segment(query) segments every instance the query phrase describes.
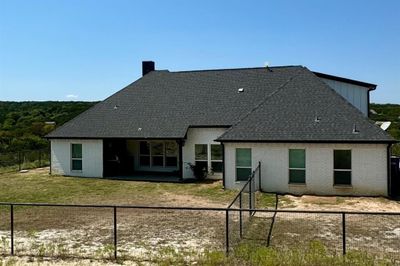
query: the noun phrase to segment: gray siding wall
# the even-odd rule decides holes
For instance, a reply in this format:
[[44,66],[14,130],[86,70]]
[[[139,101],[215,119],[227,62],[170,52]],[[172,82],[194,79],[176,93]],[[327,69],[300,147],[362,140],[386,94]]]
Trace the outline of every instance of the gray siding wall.
[[339,81],[332,80],[323,78],[320,78],[328,85],[352,104],[354,106],[358,109],[366,116],[368,116],[368,88]]

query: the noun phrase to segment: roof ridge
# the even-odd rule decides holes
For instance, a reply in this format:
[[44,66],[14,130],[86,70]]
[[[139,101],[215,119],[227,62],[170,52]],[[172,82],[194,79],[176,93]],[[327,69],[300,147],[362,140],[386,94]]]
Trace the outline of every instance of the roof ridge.
[[242,70],[247,70],[266,69],[285,68],[304,67],[301,65],[286,65],[284,66],[277,66],[259,67],[250,67],[234,68],[230,68],[212,69],[207,69],[191,70],[173,71],[168,71],[171,73],[177,73],[196,72],[202,72],[219,71],[223,71]]
[[266,96],[257,104],[246,114],[235,123],[221,135],[218,139],[222,137],[232,130],[233,128],[234,127],[240,123],[245,119],[251,114],[254,112],[270,98],[283,89],[288,84],[294,79],[300,75],[302,73],[300,73],[304,68],[303,66],[301,70],[299,70],[284,82],[275,89],[277,90],[275,90]]

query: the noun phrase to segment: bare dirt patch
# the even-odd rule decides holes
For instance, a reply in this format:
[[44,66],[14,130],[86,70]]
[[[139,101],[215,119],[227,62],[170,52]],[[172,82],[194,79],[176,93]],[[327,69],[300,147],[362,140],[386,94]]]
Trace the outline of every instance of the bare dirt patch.
[[208,201],[201,197],[191,195],[177,194],[167,192],[163,194],[163,195],[168,202],[170,202],[169,206],[179,206],[179,207],[183,206],[211,208],[224,208],[228,205],[225,203],[220,203],[213,201]]
[[[170,210],[148,209],[130,209],[118,208],[117,213],[117,225],[118,253],[120,257],[141,261],[177,253],[184,254],[197,254],[207,250],[222,250],[224,245],[224,213],[215,211]],[[94,258],[101,259],[111,259],[114,255],[114,232],[111,212],[104,212],[97,210],[90,215],[84,212],[73,213],[74,209],[66,209],[64,213],[48,211],[34,211],[30,213],[30,220],[16,220],[14,236],[15,251],[17,255],[33,256]],[[0,235],[0,254],[9,254],[10,240],[10,230],[1,230]]]
[[359,211],[382,212],[400,212],[400,202],[392,200],[382,197],[348,197],[326,196],[312,196],[308,195],[298,196],[289,195],[279,196],[279,208],[301,209],[304,210],[323,210],[346,211]]
[[[309,242],[317,240],[325,245],[329,251],[340,254],[342,251],[343,227],[341,214],[308,213],[277,213],[274,220],[272,213],[257,213],[251,219],[250,226],[258,230],[248,230],[247,233],[256,232],[248,238],[256,239],[262,243],[281,248],[300,247]],[[395,258],[400,259],[400,215],[392,215],[350,214],[346,214],[346,242],[348,251],[353,250],[364,251],[377,256],[387,255]],[[299,196],[285,195],[279,197],[278,209],[329,211],[377,212],[400,212],[400,202],[380,197],[347,197],[325,196]]]

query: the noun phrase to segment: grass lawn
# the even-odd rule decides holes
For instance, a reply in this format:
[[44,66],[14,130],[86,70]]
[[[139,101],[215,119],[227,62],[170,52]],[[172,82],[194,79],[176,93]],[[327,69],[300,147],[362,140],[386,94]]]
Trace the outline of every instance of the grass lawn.
[[[233,256],[226,258],[223,253],[225,237],[225,211],[196,211],[125,209],[120,208],[117,215],[119,244],[118,251],[121,256],[137,260],[154,256],[162,261],[172,253],[170,264],[184,265],[185,252],[217,251],[217,253],[198,255],[198,261],[208,265],[274,265],[273,261],[283,261],[284,257],[294,255],[293,260],[301,265],[327,265],[348,265],[341,258],[324,255],[315,254],[316,261],[307,261],[309,256],[304,257],[295,248],[316,240],[327,248],[330,254],[339,254],[341,250],[341,215],[294,214],[282,213],[277,214],[272,228],[272,214],[257,212],[245,226],[244,238],[249,240],[249,244],[258,244],[260,248],[240,246],[234,249]],[[69,177],[49,175],[48,168],[30,170],[26,173],[0,174],[0,202],[16,202],[137,205],[160,206],[225,207],[234,199],[238,191],[222,189],[222,181],[209,181],[201,183],[162,183]],[[57,256],[73,255],[100,258],[107,258],[112,251],[113,237],[113,208],[27,207],[14,206],[15,244],[18,255]],[[346,222],[347,241],[348,249],[379,255],[398,256],[399,230],[400,226],[398,217],[347,215]],[[387,210],[395,210],[400,204],[383,198],[295,196],[279,195],[279,208],[310,209]],[[9,207],[0,208],[0,254],[9,252],[10,227],[9,222]],[[276,195],[256,192],[256,208],[275,207]],[[237,215],[230,213],[230,243],[238,244],[235,239],[239,235]],[[265,249],[269,233],[271,229],[271,248]],[[247,250],[258,250],[252,256]],[[287,254],[284,249],[294,249]]]
[[233,199],[237,191],[223,190],[221,181],[211,181],[204,183],[161,183],[149,182],[127,181],[92,178],[84,178],[57,176],[48,174],[48,168],[31,170],[26,173],[16,173],[0,174],[0,202],[7,202],[59,203],[92,204],[115,204],[181,206],[216,206],[225,207]]

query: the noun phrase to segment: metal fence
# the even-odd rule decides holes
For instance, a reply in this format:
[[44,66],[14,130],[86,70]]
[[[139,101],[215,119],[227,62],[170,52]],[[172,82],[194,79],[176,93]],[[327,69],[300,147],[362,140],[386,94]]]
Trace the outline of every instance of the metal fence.
[[259,162],[256,168],[251,174],[248,179],[243,185],[231,203],[227,207],[228,210],[235,209],[240,209],[240,211],[231,211],[227,212],[227,219],[226,224],[228,225],[227,234],[227,239],[226,251],[228,252],[238,244],[241,240],[245,234],[245,231],[249,228],[249,224],[254,213],[251,209],[256,209],[256,191],[258,190],[259,186],[260,175],[261,163]]
[[400,259],[400,213],[368,212],[353,212],[263,209],[239,208],[202,208],[146,206],[80,205],[12,203],[0,203],[0,254],[68,258],[132,259],[136,261],[149,261],[163,259],[182,253],[187,258],[206,251],[219,250],[229,253],[238,244],[242,242],[274,247],[281,249],[300,248],[313,241],[321,242],[331,254],[345,253],[349,250],[365,251],[373,255]]
[[227,208],[226,216],[226,252],[229,252],[241,243],[250,243],[282,249],[297,248],[304,248],[306,243],[316,241],[323,245],[331,254],[341,253],[346,254],[348,250],[364,251],[376,256],[388,256],[400,260],[400,213],[392,212],[368,212],[293,210],[278,210],[278,196],[273,209],[262,209],[256,205],[256,191],[261,191],[261,162],[257,166],[231,203]]
[[0,153],[0,173],[7,173],[20,171],[26,169],[38,168],[48,166],[50,165],[50,153],[49,149],[42,149],[40,150],[27,150],[16,152]]
[[45,257],[72,258],[130,259],[149,263],[175,257],[178,253],[187,260],[194,260],[198,254],[206,251],[219,250],[229,253],[242,243],[250,243],[280,249],[300,249],[306,247],[309,242],[318,241],[332,254],[345,254],[350,250],[365,251],[375,256],[384,256],[400,260],[400,212],[366,212],[299,210],[277,210],[277,200],[274,209],[262,209],[256,205],[256,191],[260,189],[261,166],[260,162],[230,204],[225,208],[142,206],[108,205],[41,204],[27,203],[0,203],[0,255],[21,255]]
[[[300,249],[306,247],[308,243],[315,241],[322,243],[329,253],[334,254],[342,253],[344,256],[349,250],[366,252],[371,255],[379,257],[383,256],[400,260],[400,212],[367,212],[333,211],[291,210],[277,210],[253,209],[254,214],[251,218],[248,228],[240,239],[247,241],[281,249]],[[231,210],[230,211],[240,212],[240,210]]]
[[70,258],[116,259],[120,258],[138,261],[147,261],[156,260],[160,258],[173,257],[178,253],[189,257],[194,254],[208,250],[224,250],[225,242],[225,219],[226,209],[222,208],[161,207],[137,206],[42,204],[18,203],[0,203],[0,254],[7,255]]

